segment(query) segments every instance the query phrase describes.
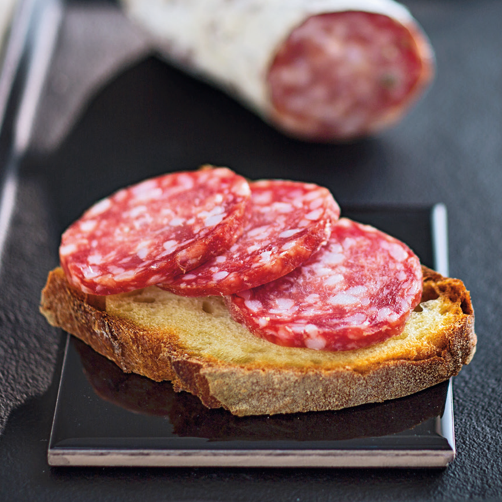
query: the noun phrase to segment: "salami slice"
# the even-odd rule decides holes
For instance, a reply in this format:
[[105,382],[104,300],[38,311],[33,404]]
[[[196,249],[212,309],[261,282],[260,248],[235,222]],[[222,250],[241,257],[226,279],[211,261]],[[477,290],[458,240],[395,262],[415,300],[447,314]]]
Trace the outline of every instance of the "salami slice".
[[189,296],[226,295],[252,288],[286,275],[304,262],[328,240],[333,223],[338,219],[340,211],[329,190],[316,185],[289,181],[270,180],[251,183],[251,198],[250,213],[243,234],[230,249],[187,274],[167,283],[158,285],[178,295]]
[[167,59],[192,74],[221,87],[237,97],[266,120],[291,135],[313,141],[339,141],[372,133],[397,122],[430,82],[434,70],[432,50],[427,39],[405,6],[391,0],[184,0],[122,0],[127,14],[150,33],[153,42]]
[[155,284],[192,269],[230,247],[242,233],[244,213],[250,198],[250,189],[245,179],[226,168],[219,168],[188,172],[181,172],[157,177],[119,191],[95,204],[63,234],[60,249],[60,261],[70,282],[84,292],[99,295],[106,295],[131,291]]
[[424,40],[412,27],[404,25],[385,15],[365,12],[346,11],[313,16],[293,31],[278,52],[269,70],[268,79],[273,107],[273,119],[285,130],[295,135],[318,140],[348,139],[373,133],[398,120],[431,78],[432,69],[430,57],[426,56],[428,49]]
[[342,218],[334,226],[330,239],[327,244],[304,264],[286,276],[257,288],[241,292],[228,298],[228,303],[233,317],[258,336],[280,345],[335,351],[356,349],[370,345],[400,334],[411,311],[420,302],[422,287],[422,274],[419,260],[408,247],[401,242],[373,228]]

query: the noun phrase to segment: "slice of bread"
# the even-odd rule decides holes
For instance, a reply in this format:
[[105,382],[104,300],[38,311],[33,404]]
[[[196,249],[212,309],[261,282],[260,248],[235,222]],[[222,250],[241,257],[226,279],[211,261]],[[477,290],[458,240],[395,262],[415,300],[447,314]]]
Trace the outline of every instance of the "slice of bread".
[[152,287],[125,294],[101,297],[84,294],[71,288],[61,268],[53,270],[42,293],[41,311],[51,325],[59,327],[74,335],[114,362],[125,372],[135,372],[157,381],[171,380],[176,390],[185,390],[199,397],[206,406],[211,408],[222,407],[239,416],[333,410],[406,396],[441,382],[458,373],[464,364],[468,364],[475,353],[474,314],[469,294],[461,280],[446,278],[423,266],[424,290],[421,303],[411,315],[402,334],[370,347],[344,352],[326,352],[309,349],[281,347],[254,336],[244,327],[232,320],[223,300],[218,297],[186,298]]

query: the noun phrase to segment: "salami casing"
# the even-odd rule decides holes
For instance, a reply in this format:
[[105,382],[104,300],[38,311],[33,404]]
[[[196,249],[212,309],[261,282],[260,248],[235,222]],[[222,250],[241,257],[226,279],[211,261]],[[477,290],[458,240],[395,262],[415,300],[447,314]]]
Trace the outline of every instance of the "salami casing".
[[332,226],[338,219],[340,211],[337,204],[328,190],[313,184],[276,180],[251,182],[251,201],[249,213],[243,234],[229,250],[212,259],[189,273],[158,286],[179,295],[188,296],[228,295],[272,281],[289,273],[304,262],[328,240]]
[[151,179],[121,190],[95,204],[63,234],[60,249],[60,262],[70,282],[83,292],[99,295],[108,295],[131,291],[161,282],[188,271],[229,248],[242,233],[245,210],[250,198],[250,189],[246,180],[225,168],[218,168],[170,174]]
[[329,242],[300,267],[289,274],[273,282],[233,295],[227,299],[233,317],[256,335],[283,346],[304,347],[321,350],[341,351],[361,348],[400,334],[411,312],[421,299],[422,285],[422,274],[419,260],[409,248],[399,241],[373,228],[342,218],[335,224]]
[[291,135],[314,141],[339,141],[373,133],[396,122],[427,86],[433,74],[433,56],[429,42],[406,8],[391,0],[122,0],[130,17],[149,30],[168,59],[188,71],[228,90],[263,117]]

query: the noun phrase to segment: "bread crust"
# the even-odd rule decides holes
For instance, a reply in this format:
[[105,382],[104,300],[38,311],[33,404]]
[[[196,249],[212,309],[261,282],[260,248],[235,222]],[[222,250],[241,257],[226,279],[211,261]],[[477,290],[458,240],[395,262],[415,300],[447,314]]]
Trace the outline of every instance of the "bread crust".
[[387,352],[385,342],[379,345],[382,353],[377,359],[362,357],[354,359],[354,350],[347,360],[329,361],[305,367],[290,365],[283,361],[279,364],[254,362],[238,364],[228,362],[212,356],[198,354],[185,346],[175,326],[169,326],[157,331],[145,328],[126,319],[107,314],[103,298],[85,294],[72,288],[60,268],[51,271],[42,294],[40,310],[51,325],[61,328],[79,338],[98,352],[114,362],[126,373],[134,372],[156,381],[171,380],[176,391],[184,390],[196,395],[209,408],[222,407],[239,416],[332,410],[403,397],[440,383],[457,374],[464,365],[470,362],[475,352],[474,313],[469,293],[461,280],[444,277],[423,266],[424,282],[423,301],[440,297],[445,298],[453,314],[449,323],[433,333],[433,342],[420,346],[414,346],[402,352]]

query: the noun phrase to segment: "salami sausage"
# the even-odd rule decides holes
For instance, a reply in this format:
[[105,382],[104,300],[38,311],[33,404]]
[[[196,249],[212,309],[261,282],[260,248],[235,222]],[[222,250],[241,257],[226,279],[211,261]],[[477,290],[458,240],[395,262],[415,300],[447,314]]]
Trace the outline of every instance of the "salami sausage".
[[155,284],[192,269],[230,247],[242,233],[244,213],[250,198],[250,189],[245,179],[226,168],[218,168],[189,172],[181,172],[150,179],[119,191],[95,204],[63,234],[60,249],[60,262],[70,282],[85,293],[105,295],[131,291]]
[[361,348],[384,340],[401,333],[412,309],[420,302],[422,289],[422,274],[419,260],[409,248],[399,241],[373,228],[342,218],[335,224],[329,242],[300,267],[289,274],[271,283],[233,295],[227,299],[232,316],[256,335],[283,346],[304,347],[321,350],[341,351]]
[[250,213],[243,234],[230,249],[183,276],[157,286],[179,295],[188,296],[228,295],[269,282],[289,273],[304,262],[328,240],[333,223],[339,218],[340,209],[328,190],[317,185],[288,181],[270,180],[251,183],[251,198]]
[[128,15],[148,30],[167,59],[192,74],[221,87],[237,97],[266,120],[291,135],[312,141],[340,141],[373,133],[397,122],[430,82],[434,70],[432,49],[427,39],[407,9],[391,0],[122,0]]
[[430,60],[424,53],[425,41],[415,30],[381,14],[347,11],[313,16],[293,31],[278,52],[269,70],[268,79],[271,95],[273,120],[289,133],[299,136],[318,140],[345,139],[371,134],[398,120],[432,77]]

